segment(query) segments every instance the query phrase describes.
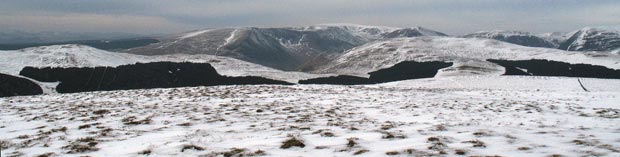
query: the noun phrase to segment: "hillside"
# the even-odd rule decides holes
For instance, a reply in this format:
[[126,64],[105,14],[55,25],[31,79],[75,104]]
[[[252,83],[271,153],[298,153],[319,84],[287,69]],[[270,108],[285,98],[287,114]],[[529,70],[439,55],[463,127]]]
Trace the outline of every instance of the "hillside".
[[391,38],[405,37],[446,35],[442,33],[419,27],[401,29],[397,28],[378,26],[369,26],[349,24],[323,24],[303,27],[265,28],[246,27],[242,28],[227,28],[200,30],[172,36],[160,39],[162,42],[128,50],[126,52],[135,54],[150,55],[177,54],[206,54],[231,57],[250,62],[282,70],[299,70],[312,69],[316,66],[324,64],[339,55],[344,51],[369,42]]
[[620,27],[616,26],[611,26],[607,27],[587,27],[577,31],[571,35],[569,39],[568,39],[559,46],[559,49],[571,51],[609,51],[614,50],[620,48]]
[[503,73],[503,67],[497,65],[486,61],[486,59],[522,60],[531,59],[545,59],[573,63],[581,63],[605,66],[614,69],[620,69],[620,56],[605,53],[591,52],[569,52],[555,49],[543,48],[536,48],[521,46],[489,39],[471,38],[429,37],[419,37],[417,38],[401,38],[369,43],[349,50],[329,64],[326,65],[316,72],[325,73],[331,73],[346,74],[360,76],[368,76],[366,73],[386,68],[403,61],[447,61],[454,62],[454,66],[443,70],[438,75],[442,76],[463,75],[499,75]]
[[209,63],[221,74],[227,76],[259,76],[267,78],[292,82],[296,82],[300,79],[304,79],[321,76],[299,72],[286,72],[231,58],[209,55],[195,55],[179,54],[152,56],[147,56],[105,51],[82,45],[55,45],[53,46],[46,46],[30,48],[13,51],[0,51],[0,67],[0,73],[12,75],[18,75],[21,70],[26,66],[37,67],[87,67],[106,66],[113,67],[130,64],[156,62],[164,61],[177,62]]

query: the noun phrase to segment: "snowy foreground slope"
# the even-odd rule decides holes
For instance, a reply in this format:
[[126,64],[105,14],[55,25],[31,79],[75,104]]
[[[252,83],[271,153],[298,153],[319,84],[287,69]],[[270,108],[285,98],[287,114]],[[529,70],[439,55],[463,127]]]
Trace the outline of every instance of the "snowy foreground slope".
[[[375,85],[361,86],[298,85],[292,86],[222,86],[59,94],[4,98],[0,99],[0,137],[3,156],[20,155],[33,156],[47,153],[64,156],[199,156],[221,156],[234,155],[255,156],[383,156],[393,155],[408,156],[442,155],[449,156],[497,155],[504,156],[620,156],[620,80],[602,79],[581,79],[584,84],[591,92],[583,92],[575,78],[541,77],[452,77],[412,80]],[[288,140],[296,138],[302,143]]]

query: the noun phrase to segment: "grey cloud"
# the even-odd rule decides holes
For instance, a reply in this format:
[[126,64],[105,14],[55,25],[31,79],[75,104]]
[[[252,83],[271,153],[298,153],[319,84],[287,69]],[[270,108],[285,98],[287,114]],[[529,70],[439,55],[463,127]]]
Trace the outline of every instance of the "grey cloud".
[[[211,27],[258,26],[295,26],[322,23],[343,22],[404,27],[420,25],[452,34],[458,34],[487,29],[513,29],[537,32],[552,31],[567,31],[590,25],[619,25],[620,0],[517,0],[513,1],[495,0],[381,0],[131,0],[106,0],[86,1],[64,0],[4,0],[0,6],[0,25],[7,29],[14,28],[29,28],[33,30],[54,30],[58,27],[94,31],[131,31],[142,33],[177,32],[192,29]],[[104,23],[119,21],[90,19],[91,21],[82,17],[96,16],[103,18],[123,17],[122,19],[134,19],[126,21],[128,27],[116,26],[120,23]],[[37,17],[44,22],[35,22],[39,26],[32,26],[33,21],[22,20],[18,17],[26,17],[30,19]],[[63,25],[51,19],[61,19],[70,24]],[[147,23],[151,29],[135,29]],[[68,16],[80,17],[73,21]]]

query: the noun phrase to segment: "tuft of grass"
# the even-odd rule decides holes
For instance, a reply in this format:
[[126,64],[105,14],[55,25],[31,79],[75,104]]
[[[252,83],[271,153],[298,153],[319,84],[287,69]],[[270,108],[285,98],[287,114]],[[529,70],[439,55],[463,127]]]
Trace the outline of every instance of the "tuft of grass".
[[585,145],[589,146],[593,145],[589,142],[582,140],[575,140],[571,141],[571,142],[577,145]]
[[13,146],[14,144],[12,142],[5,140],[0,140],[0,149],[5,150]]
[[486,144],[483,142],[479,140],[471,140],[469,141],[465,141],[462,143],[472,143],[473,145],[473,147],[477,147],[486,148]]
[[225,157],[241,156],[243,156],[243,153],[247,151],[247,149],[233,148],[230,151],[224,152],[221,154]]
[[301,147],[301,148],[305,147],[305,145],[302,140],[299,139],[294,137],[291,137],[291,138],[283,142],[280,148],[283,149],[287,149],[293,147]]
[[392,123],[388,121],[389,122],[387,122],[383,124],[382,125],[380,128],[382,130],[388,130],[395,127],[393,123],[392,125]]
[[241,148],[233,148],[228,151],[220,152],[213,152],[209,154],[203,155],[201,156],[207,156],[209,157],[214,156],[233,157],[255,156],[261,156],[266,155],[265,151],[260,150],[254,151],[253,152],[248,150],[249,149]]
[[185,123],[177,124],[177,126],[192,126],[192,123],[188,122]]
[[137,125],[146,124],[150,124],[152,121],[151,117],[148,117],[144,119],[140,120],[138,120],[138,118],[134,116],[130,116],[130,117],[123,118],[122,121],[125,125]]
[[438,142],[441,140],[437,137],[429,137],[428,139],[427,137],[427,142]]
[[349,138],[347,139],[348,143],[347,141],[347,147],[353,147],[357,145],[358,143],[355,141],[359,139],[357,138],[352,137],[354,138]]
[[181,151],[182,152],[184,152],[186,150],[195,150],[202,151],[206,149],[203,147],[198,146],[191,144],[187,144],[189,145],[183,145]]
[[27,135],[21,135],[16,138],[18,139],[27,139],[31,136]]
[[52,129],[51,132],[66,132],[68,128],[66,127],[62,127],[57,129]]
[[459,155],[463,155],[467,154],[467,150],[461,149],[456,149],[455,152],[455,154]]
[[92,126],[89,124],[86,124],[78,126],[78,130],[89,128]]
[[316,146],[315,149],[327,149],[331,147],[328,146]]
[[529,150],[532,148],[528,147],[520,147],[516,149],[523,151]]
[[263,156],[268,154],[264,151],[262,150],[258,150],[253,152],[249,154],[247,155],[249,156]]
[[361,149],[363,150],[359,150],[353,153],[353,155],[359,155],[370,151],[366,149]]
[[407,137],[401,134],[397,134],[389,132],[384,132],[384,135],[381,137],[384,139],[404,139]]
[[138,154],[143,155],[149,155],[153,152],[152,151],[151,149],[148,149],[138,152]]
[[398,155],[401,154],[397,151],[390,151],[385,153],[387,154],[385,155],[392,155],[390,156],[394,155]]
[[70,150],[66,153],[71,154],[81,153],[97,151],[100,149],[95,146],[99,144],[98,143],[95,138],[90,137],[86,137],[84,138],[80,138],[72,142],[67,145],[62,147],[63,149],[67,149]]
[[56,154],[52,152],[47,152],[49,153],[39,154],[41,155],[36,155],[36,157],[51,157],[56,156]]
[[441,124],[439,125],[435,125],[433,129],[431,130],[436,131],[447,131],[447,127],[445,125]]
[[428,148],[426,149],[433,150],[441,151],[445,149],[445,147],[447,147],[444,143],[440,142],[433,142],[431,146],[427,147]]
[[479,131],[478,132],[474,132],[473,135],[479,137],[486,136],[490,136],[490,134],[485,132]]
[[103,109],[101,110],[93,111],[93,114],[100,115],[106,114],[111,112],[108,110]]
[[334,133],[328,132],[322,132],[320,135],[323,137],[333,137],[336,135]]
[[15,152],[7,153],[7,155],[5,156],[10,157],[19,157],[26,156],[26,154],[22,152],[18,151],[13,151]]

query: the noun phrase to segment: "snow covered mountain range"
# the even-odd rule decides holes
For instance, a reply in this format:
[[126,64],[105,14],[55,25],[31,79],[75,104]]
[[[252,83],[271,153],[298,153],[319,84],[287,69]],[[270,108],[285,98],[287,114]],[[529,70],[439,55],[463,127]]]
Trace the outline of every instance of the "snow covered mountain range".
[[[276,28],[229,28],[200,30],[161,38],[161,42],[120,52],[112,52],[81,45],[60,45],[36,47],[12,51],[0,51],[0,73],[18,76],[23,67],[91,67],[104,66],[113,67],[138,63],[160,62],[164,61],[181,62],[209,63],[221,74],[227,76],[255,76],[295,83],[301,80],[339,75],[349,75],[361,77],[369,77],[369,73],[388,68],[405,61],[428,62],[433,61],[448,62],[453,65],[437,71],[436,77],[481,75],[496,76],[505,74],[506,69],[500,65],[487,61],[488,59],[511,60],[520,60],[541,59],[574,64],[578,63],[605,67],[611,69],[620,69],[620,56],[615,45],[617,35],[613,29],[590,28],[575,32],[567,38],[568,34],[554,33],[539,35],[516,31],[496,31],[480,32],[459,37],[451,37],[443,33],[420,27],[402,28],[345,24],[324,24],[315,26]],[[553,48],[559,41],[566,41],[578,46],[571,46],[571,50],[591,49],[593,47],[609,51],[566,51]]]
[[[584,63],[604,66],[617,69],[619,62],[616,53],[620,48],[616,48],[618,39],[617,29],[612,27],[600,28],[588,28],[570,33],[552,33],[540,35],[517,31],[483,31],[459,37],[450,37],[443,33],[420,27],[402,28],[348,24],[322,24],[303,27],[271,28],[229,28],[201,30],[165,37],[162,42],[127,50],[126,53],[110,52],[80,45],[63,45],[36,47],[13,51],[1,51],[2,73],[17,74],[24,66],[45,67],[74,67],[117,66],[140,62],[175,61],[210,62],[225,75],[238,75],[256,73],[268,78],[292,81],[313,76],[300,72],[289,72],[281,78],[281,70],[304,71],[332,75],[348,74],[359,76],[366,76],[368,72],[391,66],[399,62],[410,60],[419,61],[448,61],[456,63],[452,67],[443,71],[440,75],[452,75],[465,72],[470,74],[473,70],[478,74],[501,74],[503,68],[485,61],[485,59],[546,59],[571,63]],[[561,48],[571,42],[569,50],[581,50],[585,49],[608,50],[607,53],[591,52],[568,52],[551,48],[557,46]],[[242,65],[246,68],[232,70],[226,64],[233,66]]]
[[189,54],[206,54],[231,57],[283,70],[291,70],[310,69],[317,65],[323,64],[328,60],[334,58],[344,51],[366,43],[378,40],[393,38],[424,36],[446,36],[445,34],[424,28],[419,27],[407,28],[398,28],[375,26],[368,26],[348,24],[325,24],[316,26],[280,28],[230,28],[201,30],[164,38],[162,42],[143,47],[127,50],[128,53],[147,55],[174,54],[178,53]]
[[[370,26],[350,24],[323,24],[303,27],[267,28],[257,28],[251,27],[211,29],[201,30],[170,36],[160,39],[162,42],[127,50],[124,52],[145,55],[180,54],[206,54],[230,57],[282,70],[305,71],[313,71],[326,64],[348,51],[359,46],[388,40],[396,38],[407,38],[425,36],[448,36],[447,34],[421,27],[401,28],[378,26]],[[531,47],[557,48],[572,51],[610,51],[620,48],[620,44],[616,43],[620,37],[616,29],[590,28],[569,33],[557,33],[535,34],[519,31],[485,31],[459,36],[463,38],[483,38],[497,40],[514,44]]]
[[[82,45],[52,45],[0,52],[0,156],[620,156],[620,141],[617,136],[620,117],[620,50],[616,45],[618,32],[610,29],[586,29],[569,33],[554,33],[539,35],[524,32],[506,31],[481,32],[467,36],[455,37],[420,27],[400,28],[343,24],[326,24],[304,27],[276,28],[230,28],[201,30],[160,38],[161,42],[120,52],[113,52]],[[387,80],[357,86],[304,84],[300,80],[331,78],[336,81],[375,80]],[[281,82],[268,85],[247,83],[248,77],[235,78],[226,76],[258,76],[252,78]],[[236,83],[209,84],[216,81],[236,79]],[[61,91],[64,82],[66,90],[83,88],[70,94]],[[176,85],[198,80],[205,84]],[[393,75],[404,79],[381,78]],[[591,73],[595,75],[572,75],[574,73]],[[555,75],[555,70],[570,75]],[[417,78],[402,76],[420,74]],[[430,63],[438,65],[426,67]]]

